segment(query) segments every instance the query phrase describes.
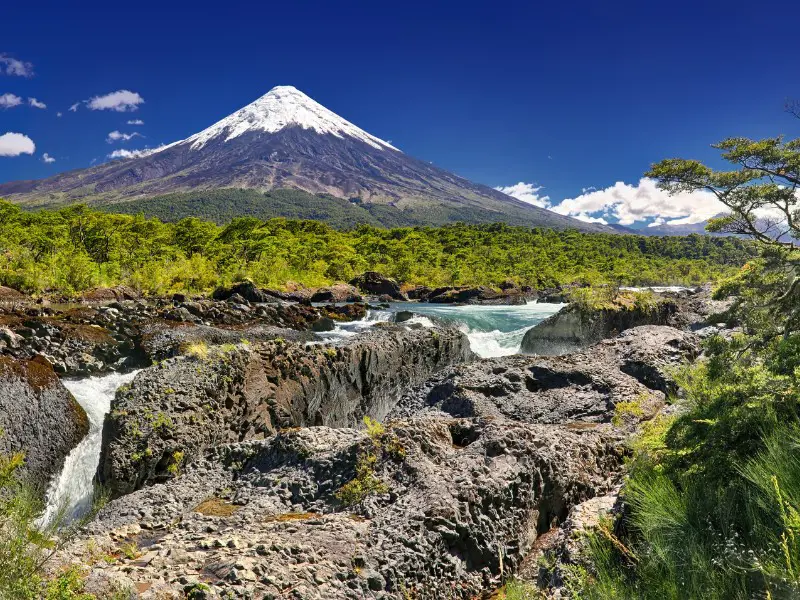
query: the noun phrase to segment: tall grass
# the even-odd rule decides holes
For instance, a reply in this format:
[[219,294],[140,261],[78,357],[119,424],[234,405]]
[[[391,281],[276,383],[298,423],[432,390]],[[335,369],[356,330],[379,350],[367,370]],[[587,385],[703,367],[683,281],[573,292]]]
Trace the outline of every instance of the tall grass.
[[760,358],[744,362],[736,353],[726,356],[722,354],[707,364],[684,372],[682,383],[687,393],[688,412],[667,425],[651,429],[650,438],[636,445],[636,455],[624,493],[628,511],[613,531],[591,533],[588,544],[594,571],[589,584],[575,597],[596,599],[719,600],[800,598],[800,432],[796,376],[770,370]]

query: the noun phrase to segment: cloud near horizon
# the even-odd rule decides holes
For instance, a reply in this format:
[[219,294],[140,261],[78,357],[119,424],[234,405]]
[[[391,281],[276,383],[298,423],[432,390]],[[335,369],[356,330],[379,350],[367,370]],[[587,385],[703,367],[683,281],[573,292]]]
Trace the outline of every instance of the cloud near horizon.
[[658,188],[654,179],[643,178],[636,184],[627,184],[621,181],[601,190],[592,186],[584,188],[579,196],[553,203],[550,197],[541,193],[544,188],[538,184],[522,182],[508,186],[499,186],[495,189],[530,204],[586,222],[603,224],[618,223],[625,226],[647,223],[649,227],[661,225],[684,225],[701,223],[728,210],[710,191],[684,192],[672,195]]
[[653,223],[672,225],[697,224],[728,210],[711,192],[705,191],[683,192],[672,195],[656,186],[656,180],[643,178],[635,185],[618,182],[612,186],[602,189],[589,190],[577,197],[566,199],[550,208],[553,212],[577,218],[585,217],[592,218],[616,219],[620,224],[626,226],[653,219]]
[[544,187],[531,183],[520,182],[510,186],[499,186],[494,189],[525,202],[541,208],[550,208],[549,196],[538,194]]
[[56,162],[56,159],[52,157],[47,153],[45,152],[42,157],[42,161],[49,164],[52,163]]
[[119,149],[114,151],[107,155],[107,158],[112,159],[123,159],[144,157],[159,151],[168,145],[163,144],[154,148],[147,148],[136,150]]
[[35,151],[35,144],[29,137],[20,133],[8,132],[0,136],[0,157],[14,157],[23,154],[33,154]]

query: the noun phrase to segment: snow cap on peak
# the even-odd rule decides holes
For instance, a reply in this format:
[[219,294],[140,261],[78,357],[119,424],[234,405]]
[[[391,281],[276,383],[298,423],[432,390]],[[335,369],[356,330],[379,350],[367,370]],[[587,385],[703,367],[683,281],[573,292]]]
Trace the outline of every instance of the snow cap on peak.
[[277,86],[255,101],[199,133],[192,136],[184,141],[191,142],[192,150],[201,148],[212,139],[223,136],[226,142],[250,131],[261,131],[273,133],[290,126],[295,126],[313,130],[320,134],[330,134],[340,138],[347,136],[358,139],[376,148],[398,150],[388,143],[368,133],[329,110],[293,86]]

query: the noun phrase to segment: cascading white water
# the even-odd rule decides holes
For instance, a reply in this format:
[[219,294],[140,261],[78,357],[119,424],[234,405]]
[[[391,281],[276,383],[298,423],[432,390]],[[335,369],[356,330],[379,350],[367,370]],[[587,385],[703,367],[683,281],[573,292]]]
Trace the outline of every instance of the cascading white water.
[[368,329],[377,323],[390,321],[393,313],[388,310],[368,310],[364,319],[349,322],[337,323],[334,330],[320,333],[319,336],[328,341],[335,341],[354,336]]
[[435,319],[456,323],[469,339],[471,348],[477,355],[484,358],[505,356],[519,353],[522,340],[526,331],[562,308],[563,304],[535,303],[508,306],[504,305],[455,305],[414,303],[393,303],[390,310],[369,310],[365,319],[346,323],[337,323],[335,330],[320,334],[326,341],[333,341],[356,335],[371,327],[376,323],[391,321],[394,313],[400,311],[410,311],[418,314],[404,324],[419,324],[425,327],[433,327]]
[[83,515],[91,508],[94,490],[93,481],[99,462],[101,447],[103,422],[117,390],[123,385],[132,381],[137,372],[131,372],[126,374],[114,373],[108,375],[77,380],[63,380],[64,384],[84,409],[89,419],[89,432],[67,457],[60,475],[51,484],[46,495],[46,508],[40,520],[40,524],[49,525],[63,509],[64,520],[70,521]]

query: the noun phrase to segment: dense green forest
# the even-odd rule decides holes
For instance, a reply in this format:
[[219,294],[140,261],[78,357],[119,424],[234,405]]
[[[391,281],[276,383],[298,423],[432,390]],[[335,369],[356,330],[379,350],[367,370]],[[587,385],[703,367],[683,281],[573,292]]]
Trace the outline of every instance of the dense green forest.
[[140,215],[112,214],[77,205],[55,211],[27,212],[0,200],[0,284],[32,293],[54,292],[73,293],[99,285],[128,284],[152,295],[179,291],[201,292],[246,277],[263,286],[280,287],[291,281],[312,287],[347,280],[366,270],[376,270],[410,284],[445,285],[498,284],[508,279],[538,288],[571,282],[637,284],[702,283],[733,273],[756,254],[753,245],[738,238],[698,236],[657,238],[625,235],[560,232],[497,224],[383,229],[365,225],[343,231],[315,221],[240,217],[223,226],[191,217],[170,224]]

